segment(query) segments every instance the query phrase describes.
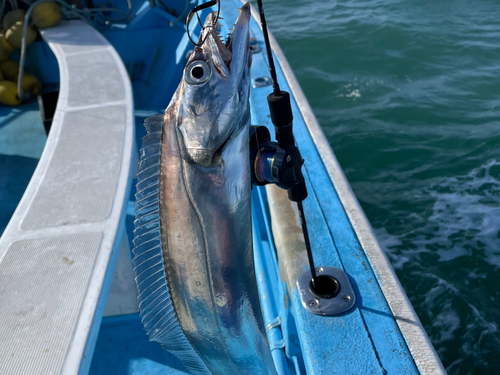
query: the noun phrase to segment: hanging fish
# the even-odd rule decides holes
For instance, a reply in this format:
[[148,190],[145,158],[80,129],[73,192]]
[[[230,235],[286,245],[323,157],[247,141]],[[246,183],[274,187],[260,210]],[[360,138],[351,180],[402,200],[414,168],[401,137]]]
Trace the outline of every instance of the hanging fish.
[[259,303],[253,259],[251,220],[251,187],[248,142],[250,118],[249,96],[251,55],[249,48],[250,8],[248,3],[240,9],[240,15],[226,42],[221,41],[214,26],[216,15],[208,15],[199,43],[187,63],[183,78],[164,114],[146,119],[145,123],[148,133],[143,139],[137,184],[134,250],[134,267],[139,294],[139,304],[142,320],[150,340],[159,342],[164,348],[177,356],[192,374],[276,374],[266,337]]

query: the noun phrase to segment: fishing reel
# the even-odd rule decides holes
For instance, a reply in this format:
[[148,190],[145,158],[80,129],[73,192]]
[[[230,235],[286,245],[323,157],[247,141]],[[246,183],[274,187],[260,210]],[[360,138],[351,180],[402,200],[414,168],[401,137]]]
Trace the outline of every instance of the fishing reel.
[[304,180],[301,169],[304,162],[297,147],[295,146],[271,141],[271,136],[269,130],[264,126],[258,126],[252,125],[250,128],[250,157],[252,184],[260,186],[272,183],[283,189],[290,191],[295,186],[302,183]]

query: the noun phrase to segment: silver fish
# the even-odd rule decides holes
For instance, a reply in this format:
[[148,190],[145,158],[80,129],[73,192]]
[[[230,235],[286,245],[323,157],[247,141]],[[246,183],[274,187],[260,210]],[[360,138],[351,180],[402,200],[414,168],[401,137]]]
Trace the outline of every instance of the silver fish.
[[145,121],[149,133],[143,140],[137,187],[134,262],[142,319],[150,339],[158,342],[181,359],[192,374],[276,374],[262,319],[254,269],[251,221],[251,184],[249,166],[249,139],[250,109],[249,102],[251,54],[249,48],[249,31],[250,9],[248,4],[241,8],[239,17],[225,44],[219,39],[213,13],[208,17],[200,37],[201,47],[196,47],[187,63],[182,80],[162,118],[154,117]]

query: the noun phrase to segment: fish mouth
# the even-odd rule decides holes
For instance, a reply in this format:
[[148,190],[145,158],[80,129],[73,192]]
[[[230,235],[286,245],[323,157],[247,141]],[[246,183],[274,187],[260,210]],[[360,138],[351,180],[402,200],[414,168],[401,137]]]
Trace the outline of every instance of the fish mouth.
[[[216,13],[210,13],[205,21],[204,28],[200,35],[199,42],[186,66],[198,61],[203,61],[210,73],[209,79],[198,86],[194,86],[184,78],[189,100],[196,98],[195,103],[181,101],[182,117],[191,119],[194,121],[182,121],[178,128],[178,134],[181,140],[181,157],[191,163],[204,167],[216,166],[220,161],[223,152],[238,131],[240,122],[239,118],[246,112],[249,103],[240,103],[240,91],[249,90],[249,76],[248,71],[251,64],[251,55],[249,42],[250,32],[249,22],[251,14],[250,4],[246,3],[239,11],[239,15],[225,42],[219,35],[221,25],[216,24]],[[243,97],[246,101],[248,93],[243,93]]]
[[[233,53],[233,45],[239,43],[244,43],[249,44],[248,36],[249,34],[244,32],[250,20],[251,10],[250,5],[251,4],[247,2],[243,7],[238,10],[240,14],[233,28],[228,35],[226,41],[225,47],[229,52]],[[246,37],[248,40],[238,40]]]
[[[250,3],[246,3],[243,7],[239,9],[239,16],[226,38],[225,43],[222,39],[220,33],[220,24],[213,25],[213,20],[216,16],[215,12],[208,16],[205,25],[205,29],[208,33],[205,38],[210,39],[211,49],[217,59],[224,63],[226,69],[220,69],[220,64],[215,64],[221,74],[226,77],[234,70],[236,64],[240,64],[246,59],[247,64],[249,57],[249,24],[251,13]],[[200,40],[205,37],[200,36]]]

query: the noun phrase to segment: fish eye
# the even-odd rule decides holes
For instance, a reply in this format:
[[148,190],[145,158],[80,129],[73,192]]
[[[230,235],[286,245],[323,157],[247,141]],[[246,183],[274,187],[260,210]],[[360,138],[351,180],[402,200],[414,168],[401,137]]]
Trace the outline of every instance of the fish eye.
[[209,66],[206,62],[201,60],[196,60],[198,61],[193,61],[189,63],[185,70],[184,75],[185,81],[189,84],[201,84],[206,82],[210,79],[211,75],[211,70]]

